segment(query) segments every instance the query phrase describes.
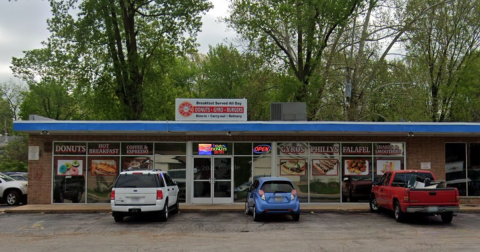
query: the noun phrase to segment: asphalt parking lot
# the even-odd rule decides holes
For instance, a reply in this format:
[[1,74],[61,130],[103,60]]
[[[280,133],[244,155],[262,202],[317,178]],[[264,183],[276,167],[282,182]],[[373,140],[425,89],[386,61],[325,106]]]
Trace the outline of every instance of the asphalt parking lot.
[[219,251],[436,251],[478,251],[480,227],[480,214],[464,213],[457,215],[451,224],[443,224],[438,217],[417,218],[407,223],[397,223],[390,213],[375,214],[371,213],[326,213],[302,214],[299,222],[292,222],[290,216],[277,216],[268,218],[263,222],[254,222],[251,217],[239,212],[213,212],[181,213],[173,216],[166,222],[159,222],[148,216],[140,217],[127,217],[123,223],[115,223],[112,217],[107,213],[77,214],[0,214],[0,251]]

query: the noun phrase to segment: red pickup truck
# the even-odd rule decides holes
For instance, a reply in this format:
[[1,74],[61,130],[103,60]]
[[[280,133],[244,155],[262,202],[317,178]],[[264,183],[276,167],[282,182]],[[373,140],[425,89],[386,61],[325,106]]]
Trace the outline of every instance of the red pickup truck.
[[402,170],[400,171],[390,171],[385,173],[379,180],[374,182],[372,188],[370,198],[370,207],[371,211],[376,212],[380,210],[380,208],[393,210],[397,221],[401,222],[405,220],[408,214],[417,214],[440,215],[443,223],[451,223],[454,213],[459,211],[459,191],[455,188],[446,188],[444,182],[436,181],[434,176],[430,171],[420,170]]

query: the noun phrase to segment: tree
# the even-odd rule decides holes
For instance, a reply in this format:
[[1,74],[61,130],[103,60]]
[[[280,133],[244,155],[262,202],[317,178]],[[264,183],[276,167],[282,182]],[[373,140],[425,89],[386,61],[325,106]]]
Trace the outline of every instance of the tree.
[[23,84],[12,80],[8,81],[0,84],[0,96],[8,102],[11,110],[12,110],[13,114],[13,120],[17,120],[19,119],[18,115],[20,111],[20,106],[23,101],[25,92],[27,91],[26,85]]
[[8,143],[2,150],[0,157],[0,171],[28,171],[28,137],[23,135],[19,135],[21,136],[17,136],[8,142]]
[[[248,42],[251,49],[261,54],[267,60],[283,64],[297,79],[300,84],[294,94],[294,101],[306,101],[310,93],[309,88],[312,76],[321,65],[325,51],[335,33],[340,32],[359,6],[363,5],[366,0],[335,0],[313,1],[304,0],[290,1],[231,0],[231,16],[223,19]],[[322,87],[318,87],[314,95],[320,98],[324,96]]]
[[409,64],[419,68],[423,78],[422,87],[429,91],[427,103],[430,120],[434,122],[443,121],[451,121],[455,116],[453,107],[458,98],[462,82],[462,71],[479,57],[478,51],[480,43],[480,1],[474,0],[461,0],[448,2],[442,5],[436,5],[437,1],[410,0],[408,6],[412,16],[420,10],[432,6],[427,13],[420,18],[408,33],[409,39],[407,46]]
[[275,71],[267,62],[257,55],[247,52],[241,53],[231,45],[220,44],[215,47],[210,47],[208,54],[202,60],[199,66],[201,78],[196,82],[196,89],[198,97],[213,98],[246,98],[248,102],[247,116],[248,120],[269,120],[270,103],[282,92],[287,90],[282,88],[281,84],[290,79]]
[[151,69],[151,63],[155,58],[168,59],[175,54],[191,50],[194,45],[194,39],[201,26],[201,14],[209,10],[213,6],[205,0],[191,1],[163,0],[159,1],[139,0],[84,0],[78,6],[80,12],[76,19],[72,18],[69,11],[76,6],[70,2],[78,1],[52,1],[53,18],[50,22],[50,29],[53,37],[64,39],[73,49],[76,56],[83,59],[80,65],[99,76],[90,74],[90,83],[94,83],[98,89],[113,89],[114,93],[123,112],[123,119],[137,120],[142,118],[145,102],[144,96],[145,92],[144,79]]

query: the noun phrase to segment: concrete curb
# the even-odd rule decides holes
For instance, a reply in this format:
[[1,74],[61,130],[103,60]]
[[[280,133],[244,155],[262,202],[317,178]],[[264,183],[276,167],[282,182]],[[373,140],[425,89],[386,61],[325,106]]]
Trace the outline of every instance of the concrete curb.
[[[83,206],[74,208],[70,205],[65,206],[55,205],[25,205],[27,206],[7,209],[0,209],[0,213],[7,214],[29,214],[33,213],[50,214],[54,214],[58,213],[62,214],[69,213],[111,213],[110,207],[103,206],[101,207],[90,207]],[[307,206],[301,208],[301,213],[370,213],[370,208],[363,206],[357,206],[353,207],[345,206]],[[199,206],[189,205],[187,206],[180,206],[180,212],[188,213],[203,212],[244,212],[243,207],[239,206],[234,207],[228,206],[223,207],[221,206]],[[478,206],[461,206],[460,213],[480,213],[480,205]]]

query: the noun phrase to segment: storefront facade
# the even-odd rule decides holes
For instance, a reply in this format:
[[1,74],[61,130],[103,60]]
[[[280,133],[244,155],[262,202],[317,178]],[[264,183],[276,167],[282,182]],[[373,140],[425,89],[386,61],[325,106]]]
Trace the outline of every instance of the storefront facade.
[[179,201],[189,204],[221,204],[244,203],[246,195],[246,190],[254,178],[262,176],[288,176],[295,184],[301,203],[332,203],[367,200],[372,180],[382,175],[385,170],[418,169],[430,169],[439,180],[446,180],[461,191],[463,203],[480,202],[478,186],[476,153],[480,154],[477,144],[480,139],[479,124],[348,123],[327,122],[240,122],[234,123],[180,122],[104,122],[26,121],[14,123],[14,130],[29,133],[29,204],[96,203],[108,203],[110,190],[119,172],[132,167],[167,170],[179,184],[180,190]]

